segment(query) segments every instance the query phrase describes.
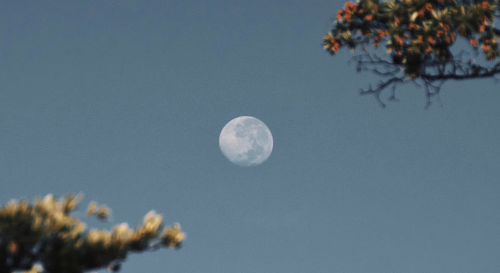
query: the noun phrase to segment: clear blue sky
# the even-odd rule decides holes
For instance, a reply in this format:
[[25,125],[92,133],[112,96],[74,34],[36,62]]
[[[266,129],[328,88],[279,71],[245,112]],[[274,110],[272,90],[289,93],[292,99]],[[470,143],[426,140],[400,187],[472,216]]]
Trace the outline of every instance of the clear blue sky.
[[[399,103],[391,103],[383,110],[372,97],[359,97],[358,90],[378,81],[369,74],[355,74],[355,67],[347,63],[351,55],[347,50],[333,58],[322,50],[322,37],[330,28],[337,9],[344,5],[340,0],[284,1],[271,0],[241,1],[150,1],[144,0],[26,1],[0,1],[0,203],[16,198],[84,192],[85,196],[80,212],[92,199],[112,207],[114,224],[127,222],[134,227],[151,208],[164,215],[165,223],[180,222],[188,237],[182,249],[131,255],[121,272],[319,272],[422,273],[499,272],[500,268],[500,128],[499,85],[490,80],[445,83],[441,92],[442,107],[435,104],[426,112],[424,91],[410,85],[399,88]],[[272,130],[275,149],[268,160],[255,168],[243,168],[230,163],[221,153],[217,140],[224,125],[232,119],[243,115],[258,117]]]

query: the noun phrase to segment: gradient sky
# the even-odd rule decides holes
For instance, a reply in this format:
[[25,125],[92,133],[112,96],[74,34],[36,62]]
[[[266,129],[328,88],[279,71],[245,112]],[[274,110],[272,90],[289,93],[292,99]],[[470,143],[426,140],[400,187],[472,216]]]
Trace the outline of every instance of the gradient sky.
[[[490,79],[444,84],[440,101],[426,110],[424,91],[409,84],[398,89],[399,102],[382,109],[372,96],[360,96],[358,90],[378,81],[370,74],[356,74],[354,65],[347,64],[352,54],[346,49],[332,59],[320,46],[343,0],[167,1],[130,0],[0,1],[0,202],[4,204],[14,198],[85,193],[78,216],[92,199],[113,208],[113,225],[126,222],[135,227],[151,208],[162,214],[167,225],[179,221],[188,237],[182,249],[130,255],[121,272],[320,272],[421,273],[500,272],[500,128],[499,85]],[[230,163],[219,150],[218,138],[223,126],[233,118],[248,115],[260,119],[272,130],[275,148],[269,159],[257,167],[245,168]],[[97,225],[95,220],[82,218],[91,226]]]

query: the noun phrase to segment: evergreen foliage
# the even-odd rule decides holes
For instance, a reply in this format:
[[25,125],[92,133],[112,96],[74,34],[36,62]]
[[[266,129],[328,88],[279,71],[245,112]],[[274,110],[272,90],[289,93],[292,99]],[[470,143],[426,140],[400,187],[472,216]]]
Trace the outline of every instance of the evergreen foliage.
[[[162,222],[162,216],[151,210],[144,218],[143,223],[134,230],[129,228],[127,223],[123,223],[116,226],[110,231],[99,229],[87,229],[84,223],[73,217],[71,213],[82,199],[82,195],[69,195],[57,201],[52,195],[48,195],[42,200],[37,198],[33,204],[29,204],[26,200],[12,201],[0,208],[0,272],[9,273],[18,270],[30,270],[25,272],[37,273],[41,272],[58,273],[77,273],[107,267],[111,271],[118,271],[122,263],[130,252],[140,252],[161,247],[180,247],[181,243],[185,237],[178,224],[164,228]],[[102,220],[108,219],[110,210],[105,206],[99,206],[93,201],[88,208],[86,214]]]

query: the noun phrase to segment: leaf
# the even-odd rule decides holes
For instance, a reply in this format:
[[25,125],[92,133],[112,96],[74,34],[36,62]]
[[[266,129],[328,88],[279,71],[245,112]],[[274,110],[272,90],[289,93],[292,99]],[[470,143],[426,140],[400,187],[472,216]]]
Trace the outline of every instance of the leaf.
[[418,16],[418,12],[416,11],[411,15],[410,20],[412,22],[414,22],[417,16]]
[[347,41],[347,39],[348,41],[351,35],[351,32],[348,30],[344,32],[343,32],[340,34],[341,38]]
[[432,14],[434,18],[438,19],[439,15],[437,11],[436,13],[436,10],[432,10]]

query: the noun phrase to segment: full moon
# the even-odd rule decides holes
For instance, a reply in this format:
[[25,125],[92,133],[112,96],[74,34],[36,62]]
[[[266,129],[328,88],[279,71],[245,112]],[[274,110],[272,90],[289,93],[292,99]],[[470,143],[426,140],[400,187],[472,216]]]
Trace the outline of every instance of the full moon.
[[229,160],[235,164],[246,167],[259,165],[269,157],[273,148],[273,140],[272,135],[268,127],[263,122],[256,118],[248,116],[242,116],[234,119],[225,125],[221,132],[219,139],[219,144],[222,152]]

